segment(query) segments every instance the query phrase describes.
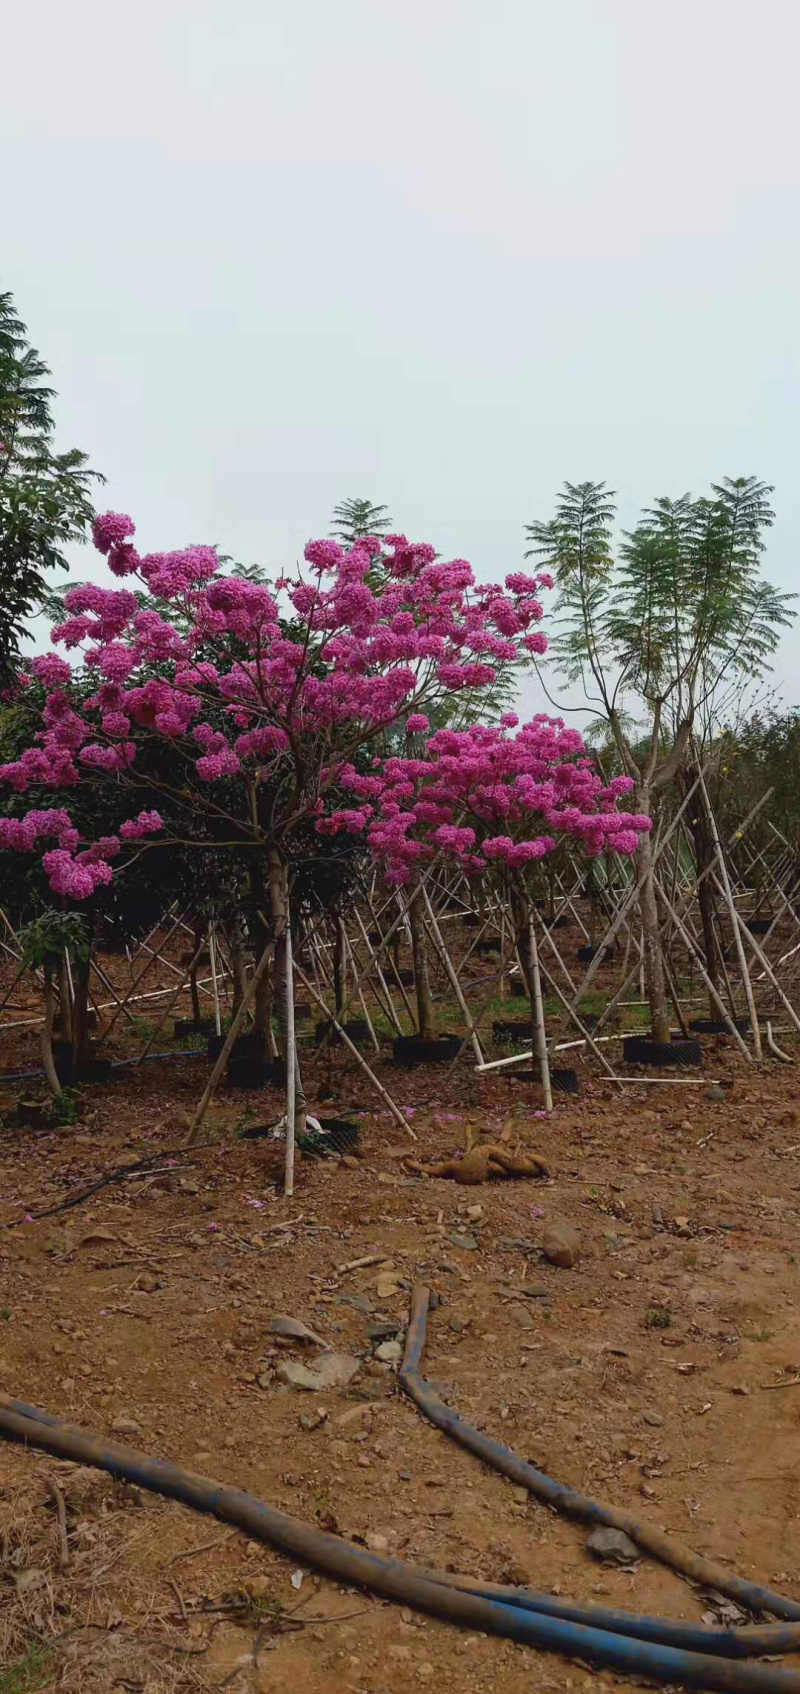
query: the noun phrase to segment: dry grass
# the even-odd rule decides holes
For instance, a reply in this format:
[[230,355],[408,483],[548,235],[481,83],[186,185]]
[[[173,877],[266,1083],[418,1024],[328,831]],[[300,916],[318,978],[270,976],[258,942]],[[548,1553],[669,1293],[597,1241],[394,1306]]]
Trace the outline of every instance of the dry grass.
[[[0,1694],[35,1694],[47,1690],[108,1694],[115,1688],[137,1694],[198,1694],[212,1686],[203,1664],[207,1645],[178,1637],[165,1616],[163,1597],[142,1589],[137,1549],[158,1532],[159,1507],[141,1507],[135,1493],[107,1477],[72,1465],[53,1463],[0,1494]],[[61,1546],[56,1509],[48,1487],[48,1478],[56,1477],[66,1502],[69,1564],[61,1570]],[[136,1629],[129,1626],[132,1615],[138,1620]]]

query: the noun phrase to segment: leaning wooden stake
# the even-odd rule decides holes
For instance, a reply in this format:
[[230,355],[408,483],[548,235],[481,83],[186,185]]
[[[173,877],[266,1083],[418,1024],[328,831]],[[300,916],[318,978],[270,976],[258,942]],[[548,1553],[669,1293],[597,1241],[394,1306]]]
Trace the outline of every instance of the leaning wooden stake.
[[270,962],[275,949],[275,940],[269,940],[247,987],[245,994],[229,1028],[226,1038],[194,1115],[185,1145],[190,1146],[195,1142],[207,1110],[227,1061],[235,1040],[258,985]]
[[536,1045],[546,1110],[552,1111],[553,1103],[546,1034],[539,962],[533,917],[529,910],[528,921],[529,952],[534,1004]]
[[675,926],[690,956],[694,958],[700,975],[712,1000],[717,1007],[729,1033],[733,1036],[747,1061],[752,1064],[753,1057],[735,1024],[718,991],[708,974],[702,961],[699,951],[681,920],[676,909],[672,905],[660,881],[656,876],[655,883],[657,896],[661,901],[665,910]]
[[762,948],[750,932],[737,912],[736,917],[742,935],[747,941],[757,960],[763,968],[763,972],[771,982],[796,1030],[800,1034],[800,1019],[792,1003],[782,988],[773,969]]
[[715,817],[701,771],[700,784],[720,871],[720,878],[731,919],[733,933],[751,1024],[755,1059],[762,1060],[762,1044],[757,1012],[748,966],[724,852],[720,839]]
[[285,933],[285,1025],[286,1047],[286,1120],[284,1193],[288,1197],[292,1197],[294,1192],[296,1086],[296,1057],[294,1003],[294,974],[291,923],[287,910]]
[[144,1048],[133,1064],[137,1065],[142,1063],[149,1053],[176,1006],[177,1002],[187,983],[191,972],[198,964],[204,945],[201,941],[184,976],[175,989],[161,1017],[152,1030]]
[[423,889],[423,897],[432,933],[447,975],[465,1021],[478,1065],[483,1065],[483,1055],[476,1027],[462,990],[460,982],[451,960],[443,938],[426,889]]
[[374,1073],[364,1058],[300,967],[296,966],[297,974],[323,1013],[325,1018],[351,1052],[371,1083],[385,1103],[396,1121],[412,1139],[417,1140],[416,1135],[398,1107]]
[[214,1006],[215,1033],[219,1036],[221,1032],[220,1002],[219,997],[216,954],[216,941],[214,924],[211,920],[208,931],[210,967],[211,968]]

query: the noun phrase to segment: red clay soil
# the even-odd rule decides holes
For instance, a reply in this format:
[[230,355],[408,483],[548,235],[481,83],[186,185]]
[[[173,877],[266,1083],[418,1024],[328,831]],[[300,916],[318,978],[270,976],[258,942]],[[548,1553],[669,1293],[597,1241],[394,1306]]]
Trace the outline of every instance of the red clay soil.
[[[426,1368],[463,1413],[562,1481],[643,1515],[731,1569],[800,1597],[800,1335],[797,1322],[800,1123],[793,1072],[775,1065],[750,1073],[734,1052],[710,1047],[705,1075],[683,1085],[626,1087],[624,1098],[597,1080],[544,1118],[530,1089],[471,1071],[390,1073],[425,1158],[444,1158],[465,1144],[468,1122],[494,1140],[512,1115],[511,1143],[550,1160],[551,1181],[493,1182],[474,1189],[403,1173],[400,1151],[412,1147],[340,1057],[325,1111],[361,1110],[359,1158],[299,1161],[296,1197],[280,1196],[281,1146],[234,1136],[246,1103],[267,1124],[280,1117],[280,1096],[221,1093],[197,1151],[168,1153],[153,1169],[48,1220],[22,1221],[119,1166],[161,1148],[178,1149],[208,1066],[188,1059],[121,1073],[113,1086],[84,1089],[80,1122],[53,1132],[0,1131],[0,1224],[0,1276],[0,1389],[88,1427],[218,1478],[382,1551],[500,1581],[525,1581],[563,1596],[689,1619],[732,1617],[732,1609],[646,1560],[629,1569],[598,1564],[585,1549],[586,1532],[545,1510],[437,1433],[398,1393],[395,1365],[375,1359],[369,1324],[403,1325],[414,1280],[429,1280],[443,1302],[430,1321]],[[0,1691],[210,1690],[389,1693],[427,1682],[448,1691],[614,1688],[618,1680],[562,1659],[461,1632],[322,1579],[209,1519],[36,1453],[0,1447]],[[360,1365],[348,1388],[316,1395],[283,1385],[278,1368],[286,1358],[313,1362],[317,1347],[281,1343],[268,1332],[273,1314],[295,1316]],[[550,1265],[540,1252],[547,1226],[560,1221],[578,1230],[582,1254],[572,1270]],[[732,1082],[723,1099],[708,1097],[711,1076]],[[58,1535],[58,1490],[66,1506],[66,1546]],[[376,1254],[383,1262],[348,1270],[349,1262]]]

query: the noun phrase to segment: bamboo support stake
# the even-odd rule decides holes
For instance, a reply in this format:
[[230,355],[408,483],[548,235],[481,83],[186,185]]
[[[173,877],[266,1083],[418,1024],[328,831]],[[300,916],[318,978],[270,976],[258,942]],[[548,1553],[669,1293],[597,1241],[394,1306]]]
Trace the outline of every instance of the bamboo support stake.
[[747,940],[763,970],[778,994],[796,1030],[800,1033],[800,1020],[791,1002],[782,988],[764,952],[737,912],[737,923],[740,927],[740,932]]
[[218,1037],[221,1033],[221,1022],[219,992],[218,988],[216,954],[215,930],[213,920],[209,925],[208,933],[209,947],[209,957],[212,976],[214,1011],[215,1032]]
[[186,1145],[190,1146],[194,1144],[211,1100],[249,1006],[254,997],[256,989],[275,951],[275,940],[269,940],[249,982],[241,1003],[232,1021],[226,1037],[191,1123]]
[[161,1017],[152,1031],[142,1052],[134,1063],[138,1065],[146,1058],[173,1011],[181,994],[185,990],[192,970],[196,967],[203,949],[202,941],[189,966],[183,979],[173,991],[170,999]]
[[675,925],[690,955],[694,957],[700,975],[729,1032],[734,1038],[749,1064],[753,1062],[753,1057],[729,1013],[718,991],[708,974],[700,956],[690,936],[677,912],[672,906],[659,878],[655,877],[656,893]]
[[553,1102],[550,1074],[538,952],[532,913],[528,913],[528,930],[530,961],[535,1017],[535,1031],[537,1051],[546,1110],[552,1112]]
[[715,816],[710,801],[703,776],[700,772],[700,785],[707,811],[709,825],[719,865],[725,900],[728,906],[734,933],[734,937],[752,1029],[754,1052],[757,1062],[762,1059],[762,1043],[755,1000],[740,929],[740,921],[733,897],[725,856],[720,839]]
[[385,996],[385,1007],[397,1034],[402,1034],[402,1028],[393,1003],[389,989],[378,958],[373,949],[359,911],[355,909],[355,916],[369,958],[373,963],[379,983]]
[[285,1147],[284,1190],[286,1197],[292,1197],[294,1192],[296,1090],[296,1054],[294,1008],[294,968],[290,917],[287,909],[285,933],[285,1024],[286,1046],[286,1130]]
[[423,897],[429,920],[430,928],[448,978],[466,1023],[476,1060],[478,1065],[483,1064],[483,1055],[477,1031],[461,987],[458,976],[454,968],[445,944],[426,889],[423,889]]
[[297,973],[332,1027],[338,1034],[387,1106],[395,1120],[414,1141],[418,1138],[398,1107],[374,1073],[363,1056],[325,1004],[323,1000],[305,974],[298,965]]

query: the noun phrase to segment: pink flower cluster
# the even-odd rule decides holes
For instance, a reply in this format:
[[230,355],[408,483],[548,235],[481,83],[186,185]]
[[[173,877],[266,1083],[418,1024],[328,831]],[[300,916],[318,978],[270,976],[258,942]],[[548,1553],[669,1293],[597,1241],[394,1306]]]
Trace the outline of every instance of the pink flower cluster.
[[[95,542],[116,576],[136,575],[160,606],[145,609],[131,589],[84,585],[66,596],[67,619],[52,636],[64,648],[84,646],[82,678],[57,654],[39,657],[31,669],[47,693],[33,745],[0,770],[0,778],[19,793],[38,785],[66,788],[88,778],[125,783],[143,737],[175,740],[193,764],[200,807],[208,783],[270,775],[285,760],[293,768],[291,827],[312,816],[320,832],[364,834],[394,881],[407,880],[417,862],[444,850],[472,872],[498,861],[516,869],[544,854],[566,833],[592,854],[609,848],[630,853],[647,821],[617,811],[620,784],[603,787],[586,758],[580,736],[544,716],[519,729],[516,714],[506,714],[501,727],[439,732],[423,743],[409,739],[408,752],[423,744],[424,756],[389,760],[372,776],[355,773],[352,756],[381,731],[403,721],[408,738],[429,735],[431,710],[461,691],[479,689],[494,680],[497,665],[546,648],[539,594],[550,579],[514,572],[501,584],[477,585],[467,560],[439,561],[431,545],[410,543],[404,535],[364,539],[345,549],[333,540],[314,540],[305,549],[305,573],[275,586],[223,575],[215,549],[200,545],[140,557],[131,541],[135,526],[125,514],[107,513],[94,521]],[[164,827],[158,812],[144,812],[77,856],[67,813],[45,862],[55,890],[83,898],[108,877],[120,848]],[[291,634],[281,620],[278,593],[289,595]],[[24,839],[31,844],[45,830],[34,823]],[[17,845],[13,830],[4,830],[0,846]],[[354,803],[342,806],[342,789]]]
[[[371,849],[385,861],[389,880],[399,883],[411,881],[416,863],[444,851],[472,874],[499,862],[516,871],[554,851],[560,838],[570,837],[590,857],[608,851],[632,854],[641,834],[652,827],[648,816],[619,812],[616,802],[634,786],[629,778],[619,777],[604,785],[587,755],[580,734],[542,713],[516,733],[517,715],[509,712],[500,728],[475,725],[466,731],[440,730],[429,739],[425,758],[388,759],[379,775],[365,776],[348,764],[339,771],[339,785],[362,801],[357,829],[367,828]],[[316,825],[324,833],[353,828],[351,814],[343,810]]]

